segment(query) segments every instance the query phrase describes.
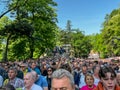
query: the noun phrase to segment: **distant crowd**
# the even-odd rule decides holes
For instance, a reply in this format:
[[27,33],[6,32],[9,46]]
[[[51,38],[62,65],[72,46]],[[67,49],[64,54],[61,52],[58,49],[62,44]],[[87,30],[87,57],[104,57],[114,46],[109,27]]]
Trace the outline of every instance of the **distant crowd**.
[[120,62],[116,63],[111,61],[112,62],[106,62],[94,60],[89,60],[77,58],[73,58],[69,59],[64,57],[46,57],[35,60],[31,59],[30,59],[23,61],[17,61],[11,62],[13,61],[4,62],[0,62],[0,87],[4,90],[4,89],[7,90],[120,90]]

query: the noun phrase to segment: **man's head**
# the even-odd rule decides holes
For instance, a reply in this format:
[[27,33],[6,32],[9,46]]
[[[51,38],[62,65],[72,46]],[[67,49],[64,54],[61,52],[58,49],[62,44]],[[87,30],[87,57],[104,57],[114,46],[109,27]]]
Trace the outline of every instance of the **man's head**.
[[31,63],[31,67],[32,69],[36,68],[37,64],[35,61]]
[[85,74],[86,74],[88,69],[87,70],[87,66],[88,65],[84,64],[82,66],[82,73]]
[[39,76],[36,71],[31,71],[31,74],[34,75],[35,79],[35,82],[37,80]]
[[13,67],[11,67],[8,72],[8,76],[10,80],[12,80],[16,77],[17,73],[17,69]]
[[99,77],[101,82],[103,86],[104,89],[105,87],[105,90],[115,90],[116,80],[116,74],[112,67],[108,66],[104,66],[100,68],[99,73]]
[[21,70],[24,71],[25,71],[28,66],[26,65],[28,64],[23,63],[21,65],[20,63]]
[[68,71],[64,69],[59,69],[55,71],[54,71],[52,75],[52,79],[51,86],[52,90],[64,89],[67,90],[75,90],[74,83],[74,79],[71,73]]
[[24,76],[24,80],[25,88],[30,89],[31,87],[34,83],[36,79],[35,75],[33,73],[29,72]]

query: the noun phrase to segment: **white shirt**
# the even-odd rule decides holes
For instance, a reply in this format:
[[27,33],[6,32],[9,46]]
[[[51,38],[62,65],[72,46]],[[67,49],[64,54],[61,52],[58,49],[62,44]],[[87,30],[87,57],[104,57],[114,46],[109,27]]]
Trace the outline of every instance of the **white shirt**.
[[[39,85],[33,84],[30,90],[43,90]],[[25,86],[24,88],[21,90],[25,90]]]

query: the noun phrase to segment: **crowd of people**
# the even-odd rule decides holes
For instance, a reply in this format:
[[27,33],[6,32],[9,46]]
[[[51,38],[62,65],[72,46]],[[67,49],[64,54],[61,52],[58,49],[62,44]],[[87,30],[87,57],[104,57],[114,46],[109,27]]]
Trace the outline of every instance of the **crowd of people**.
[[35,60],[31,59],[30,59],[22,61],[17,61],[11,62],[13,61],[4,62],[0,62],[0,87],[6,90],[120,90],[120,63],[110,62],[106,62],[94,60],[85,60],[78,58],[73,58],[69,59],[64,57],[46,57]]

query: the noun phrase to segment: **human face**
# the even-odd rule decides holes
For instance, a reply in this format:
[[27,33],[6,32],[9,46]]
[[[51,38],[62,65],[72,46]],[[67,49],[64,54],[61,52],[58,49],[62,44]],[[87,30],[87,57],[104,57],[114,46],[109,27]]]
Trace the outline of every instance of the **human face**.
[[26,67],[25,66],[21,66],[22,71],[25,71],[26,69]]
[[49,76],[50,75],[52,74],[52,69],[50,67],[47,71]]
[[83,66],[82,69],[83,74],[86,74],[87,72],[87,67],[85,66]]
[[30,74],[26,74],[24,77],[24,83],[26,88],[29,88],[33,85],[34,81],[33,79],[32,81]]
[[78,65],[77,62],[74,62],[73,65],[75,68],[79,66]]
[[8,75],[9,79],[12,80],[16,77],[17,74],[16,73],[14,70],[9,70]]
[[94,72],[94,74],[98,74],[100,69],[100,68],[101,67],[97,66]]
[[64,77],[60,79],[54,78],[53,78],[51,86],[52,86],[52,90],[76,90],[73,88],[75,87],[71,85],[70,80],[66,77]]
[[105,90],[115,90],[116,80],[116,78],[115,77],[111,77],[111,73],[109,71],[107,74],[106,72],[106,77],[105,78],[101,78],[101,81],[103,85],[104,89]]
[[33,70],[36,66],[36,63],[32,63],[31,67]]
[[86,80],[85,80],[87,85],[90,87],[92,87],[94,83],[94,80],[92,76],[86,76]]

